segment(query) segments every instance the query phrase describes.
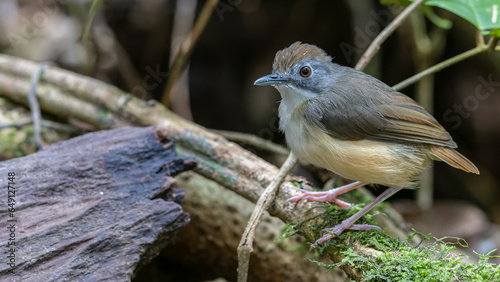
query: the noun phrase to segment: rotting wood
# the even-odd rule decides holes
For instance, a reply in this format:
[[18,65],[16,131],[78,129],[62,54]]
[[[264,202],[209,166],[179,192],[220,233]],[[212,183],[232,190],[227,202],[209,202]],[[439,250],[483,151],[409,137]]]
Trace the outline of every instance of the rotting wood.
[[[0,276],[10,281],[123,281],[130,280],[138,269],[158,254],[178,230],[190,221],[188,214],[183,211],[179,203],[184,195],[184,191],[173,188],[173,176],[194,166],[196,162],[191,158],[179,157],[175,152],[173,142],[158,142],[152,128],[128,127],[91,133],[51,145],[39,152],[23,157],[0,162],[0,184],[5,190],[0,213],[0,245],[5,248],[9,238],[14,238],[15,268],[6,263],[0,264]],[[15,211],[9,212],[6,202],[9,172],[15,189],[12,195]],[[12,230],[7,229],[12,224],[16,227]],[[155,194],[161,190],[161,195]],[[8,272],[13,269],[14,274]]]

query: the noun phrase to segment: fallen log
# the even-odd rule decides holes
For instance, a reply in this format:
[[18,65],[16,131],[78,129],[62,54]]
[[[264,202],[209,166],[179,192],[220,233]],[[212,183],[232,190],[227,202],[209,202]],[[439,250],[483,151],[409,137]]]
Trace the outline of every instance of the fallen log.
[[184,212],[179,204],[184,195],[183,191],[172,188],[175,182],[174,175],[194,167],[196,162],[190,158],[176,156],[173,142],[166,140],[158,141],[151,127],[143,128],[127,127],[119,129],[91,133],[51,145],[38,153],[0,163],[0,184],[4,192],[0,212],[0,245],[3,249],[0,267],[0,276],[11,281],[31,281],[58,280],[69,281],[86,280],[91,281],[116,280],[123,281],[130,280],[141,266],[147,263],[163,249],[176,232],[190,221],[188,214]]

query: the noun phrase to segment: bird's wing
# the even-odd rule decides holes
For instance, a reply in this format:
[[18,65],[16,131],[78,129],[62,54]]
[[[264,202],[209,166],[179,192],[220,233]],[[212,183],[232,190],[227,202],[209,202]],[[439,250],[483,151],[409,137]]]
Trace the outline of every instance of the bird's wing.
[[394,92],[386,103],[377,103],[379,104],[365,102],[354,105],[336,104],[328,101],[320,96],[310,100],[302,105],[302,112],[309,120],[313,120],[331,136],[343,140],[360,140],[365,139],[394,142],[438,145],[450,148],[456,148],[457,146],[447,131],[423,108],[410,98],[398,92]]

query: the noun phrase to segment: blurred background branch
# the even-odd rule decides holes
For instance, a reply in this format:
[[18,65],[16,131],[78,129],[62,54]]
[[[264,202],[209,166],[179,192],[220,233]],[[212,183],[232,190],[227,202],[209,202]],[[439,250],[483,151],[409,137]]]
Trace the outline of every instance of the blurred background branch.
[[181,44],[177,48],[178,50],[171,64],[169,75],[161,101],[165,106],[170,107],[171,101],[172,90],[179,76],[181,76],[188,63],[195,46],[199,38],[206,26],[213,13],[214,10],[219,1],[217,0],[208,0],[203,7],[193,28],[187,36],[186,35]]

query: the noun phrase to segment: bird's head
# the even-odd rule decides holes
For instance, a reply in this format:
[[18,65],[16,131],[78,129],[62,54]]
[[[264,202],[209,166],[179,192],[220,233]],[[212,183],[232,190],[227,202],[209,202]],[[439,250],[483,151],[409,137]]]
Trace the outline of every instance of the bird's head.
[[288,96],[296,96],[291,98],[298,101],[310,98],[327,90],[335,78],[333,70],[334,65],[331,61],[331,57],[327,55],[325,51],[316,46],[299,42],[295,42],[289,47],[277,52],[273,65],[273,73],[260,78],[255,81],[254,85],[271,85],[278,89],[285,101]]

